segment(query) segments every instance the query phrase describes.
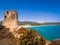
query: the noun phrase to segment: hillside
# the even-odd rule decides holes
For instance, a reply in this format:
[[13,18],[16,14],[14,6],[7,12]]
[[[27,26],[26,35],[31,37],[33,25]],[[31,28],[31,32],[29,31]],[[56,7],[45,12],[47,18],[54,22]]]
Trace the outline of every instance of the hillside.
[[[35,22],[25,21],[21,22],[23,21],[19,21],[19,25],[60,25],[60,22],[49,22],[41,23]],[[2,25],[2,21],[0,21],[0,27]]]
[[32,25],[59,25],[60,23],[60,22],[48,22],[40,23],[36,22],[24,21],[23,22],[19,21],[19,25],[27,25],[25,24]]
[[[42,37],[35,31],[33,30],[29,30],[25,28],[21,28],[18,30],[13,32],[16,34],[18,33],[19,36],[20,34],[20,38],[14,37],[13,33],[9,31],[11,29],[3,27],[1,28],[0,29],[0,45],[45,45],[46,44],[46,40]],[[23,34],[23,35],[22,36],[22,34]]]

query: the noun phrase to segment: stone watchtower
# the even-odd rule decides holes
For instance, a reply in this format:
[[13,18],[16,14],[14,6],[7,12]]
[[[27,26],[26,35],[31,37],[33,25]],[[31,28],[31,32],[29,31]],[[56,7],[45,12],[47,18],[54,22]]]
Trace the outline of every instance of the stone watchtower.
[[10,11],[6,11],[4,14],[4,20],[2,24],[4,26],[7,28],[11,28],[10,29],[14,28],[18,26],[18,13],[14,10]]

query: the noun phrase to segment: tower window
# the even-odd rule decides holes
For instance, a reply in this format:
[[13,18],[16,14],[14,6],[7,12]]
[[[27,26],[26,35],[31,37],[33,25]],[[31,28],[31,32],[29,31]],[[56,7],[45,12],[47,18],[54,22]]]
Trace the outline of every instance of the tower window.
[[4,17],[7,18],[7,16]]
[[8,15],[8,13],[10,12],[6,11]]

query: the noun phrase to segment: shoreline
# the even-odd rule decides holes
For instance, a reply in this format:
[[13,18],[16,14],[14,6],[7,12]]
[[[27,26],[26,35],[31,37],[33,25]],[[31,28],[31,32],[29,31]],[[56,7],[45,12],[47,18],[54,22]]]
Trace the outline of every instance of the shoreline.
[[25,27],[23,28],[31,27],[42,26],[58,26],[56,25],[20,25],[20,27]]
[[20,25],[20,27],[25,27],[23,28],[31,27],[35,27],[37,26],[26,25]]

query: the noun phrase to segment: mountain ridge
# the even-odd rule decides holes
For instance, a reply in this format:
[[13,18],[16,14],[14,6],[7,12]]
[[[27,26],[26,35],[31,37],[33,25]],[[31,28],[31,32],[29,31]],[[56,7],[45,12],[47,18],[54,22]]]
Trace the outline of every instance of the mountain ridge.
[[[37,22],[25,21],[22,22],[22,21],[17,22],[20,24],[18,25],[47,25],[56,24],[56,25],[60,24],[60,22],[49,22],[39,23]],[[0,21],[0,25],[2,25],[2,21]]]

